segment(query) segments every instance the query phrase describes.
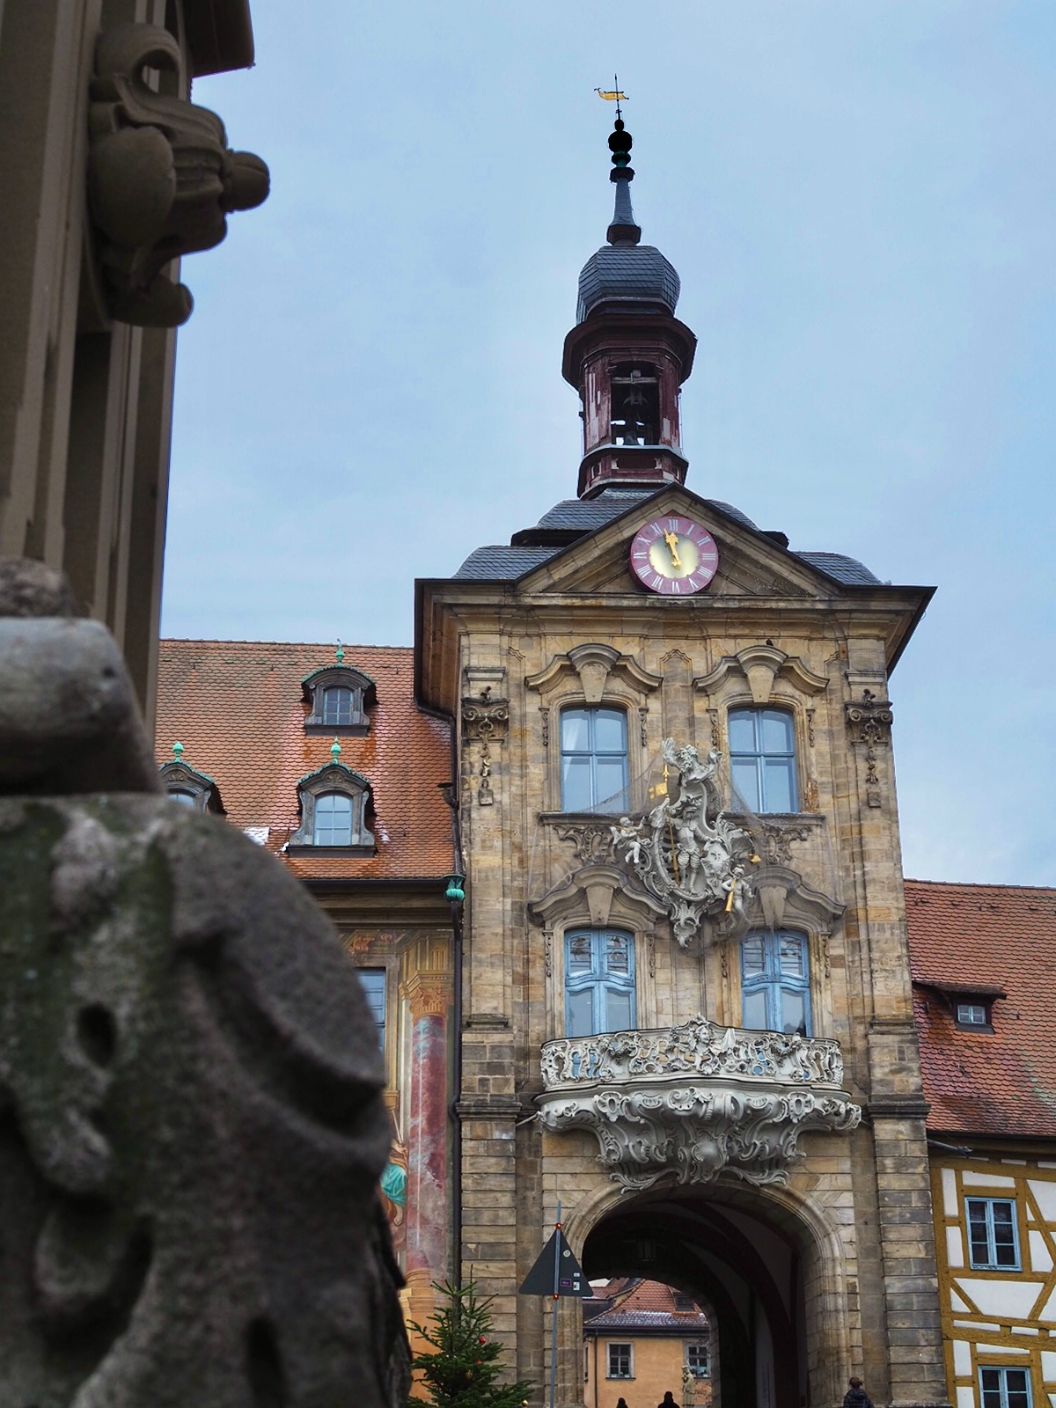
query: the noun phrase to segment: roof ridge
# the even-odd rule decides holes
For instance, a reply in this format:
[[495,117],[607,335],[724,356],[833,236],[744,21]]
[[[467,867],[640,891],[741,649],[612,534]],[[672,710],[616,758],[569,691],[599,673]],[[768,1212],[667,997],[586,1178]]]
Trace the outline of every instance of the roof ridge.
[[[315,650],[320,649],[333,650],[335,641],[270,640],[180,637],[162,637],[159,642],[159,646],[186,644],[200,646],[281,646]],[[413,652],[414,644],[400,645],[341,642],[345,651],[372,650]]]
[[1018,884],[1011,882],[979,882],[957,881],[923,880],[904,877],[904,885],[925,885],[937,888],[954,889],[985,889],[1005,891],[1010,890],[1030,890],[1056,894],[1056,886]]

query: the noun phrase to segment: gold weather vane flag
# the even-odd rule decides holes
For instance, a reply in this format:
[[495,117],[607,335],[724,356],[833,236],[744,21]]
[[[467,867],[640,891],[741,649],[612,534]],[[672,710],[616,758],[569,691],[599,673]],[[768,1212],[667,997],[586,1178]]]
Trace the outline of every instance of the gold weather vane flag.
[[615,102],[628,101],[628,95],[617,88],[610,90],[595,87],[595,91],[602,100]]

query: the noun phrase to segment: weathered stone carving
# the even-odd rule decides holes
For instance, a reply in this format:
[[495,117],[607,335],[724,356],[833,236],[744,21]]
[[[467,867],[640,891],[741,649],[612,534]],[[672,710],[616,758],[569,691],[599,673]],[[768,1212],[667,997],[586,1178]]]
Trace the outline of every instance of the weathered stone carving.
[[480,698],[462,700],[462,721],[463,737],[468,740],[503,741],[507,735],[509,716],[508,700],[503,699],[491,699],[489,690],[485,689]]
[[805,1130],[845,1131],[858,1126],[862,1112],[838,1086],[844,1077],[839,1044],[777,1033],[758,1033],[719,1028],[701,1017],[679,1027],[548,1042],[542,1049],[542,1068],[545,1090],[537,1099],[542,1127],[552,1131],[590,1129],[599,1141],[599,1159],[616,1182],[629,1189],[642,1189],[664,1179],[675,1183],[710,1182],[722,1173],[757,1185],[787,1182],[789,1165],[798,1157],[798,1138]]
[[[281,865],[226,823],[170,802],[162,791],[118,651],[101,625],[67,619],[29,619],[32,607],[0,621],[0,1087],[0,1355],[4,1402],[138,1408],[176,1403],[225,1408],[343,1399],[352,1384],[362,1408],[403,1404],[408,1386],[397,1272],[375,1192],[389,1149],[389,1124],[376,1036],[353,969],[326,919]],[[18,591],[0,575],[0,602],[35,598],[39,611],[63,610],[58,593],[24,583],[41,569],[26,569]]]
[[750,835],[720,811],[714,777],[721,755],[713,748],[702,763],[694,746],[678,747],[671,738],[663,743],[664,762],[679,773],[678,798],[667,796],[639,823],[625,816],[611,829],[616,850],[669,912],[676,941],[685,948],[700,931],[702,917],[719,915],[718,932],[727,932],[744,922],[745,905],[754,893],[747,871],[750,864],[758,862]]
[[609,821],[577,821],[556,822],[554,829],[559,840],[571,844],[575,861],[580,864],[602,863],[611,860],[614,854],[614,828]]
[[809,840],[810,832],[809,827],[768,820],[761,823],[762,847],[765,853],[763,858],[768,864],[787,866],[792,864],[792,843]]
[[846,704],[846,715],[852,742],[875,746],[889,743],[893,717],[890,701],[878,698],[872,691],[864,689],[862,701]]
[[150,85],[145,70],[159,72],[163,90],[184,88],[183,61],[178,41],[163,28],[128,22],[103,33],[98,42],[90,96],[88,194],[107,315],[120,321],[143,326],[178,326],[187,320],[194,304],[189,290],[162,272],[173,259],[218,245],[226,235],[226,214],[260,205],[268,195],[268,167],[254,154],[229,150],[223,124],[213,112]]

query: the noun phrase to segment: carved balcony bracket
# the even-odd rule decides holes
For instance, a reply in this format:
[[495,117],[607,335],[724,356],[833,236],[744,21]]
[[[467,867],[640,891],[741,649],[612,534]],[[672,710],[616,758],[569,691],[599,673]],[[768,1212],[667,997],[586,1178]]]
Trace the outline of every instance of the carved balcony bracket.
[[743,675],[747,680],[754,704],[762,706],[770,702],[775,682],[780,675],[787,678],[799,692],[809,695],[819,694],[827,688],[829,679],[812,671],[797,657],[791,657],[777,647],[767,644],[748,646],[733,656],[724,656],[709,674],[694,679],[694,688],[711,697],[730,673]]
[[624,1189],[643,1189],[659,1182],[706,1183],[724,1175],[758,1185],[787,1182],[789,1169],[799,1155],[798,1140],[804,1131],[848,1132],[860,1123],[861,1111],[841,1088],[843,1065],[838,1043],[776,1033],[720,1028],[701,1016],[674,1028],[551,1041],[542,1048],[543,1093],[537,1097],[543,1129],[556,1133],[571,1129],[589,1129],[598,1140],[600,1162]]
[[[190,291],[165,273],[172,260],[217,246],[225,238],[227,214],[259,206],[269,194],[269,169],[258,156],[229,149],[223,124],[216,114],[172,93],[188,89],[183,56],[177,40],[162,27],[127,22],[104,32],[97,43],[89,106],[88,195],[93,242],[86,263],[94,284],[88,299],[96,325],[103,328],[109,319],[140,326],[173,327],[185,323],[194,306]],[[147,77],[148,72],[160,75],[162,92]]]

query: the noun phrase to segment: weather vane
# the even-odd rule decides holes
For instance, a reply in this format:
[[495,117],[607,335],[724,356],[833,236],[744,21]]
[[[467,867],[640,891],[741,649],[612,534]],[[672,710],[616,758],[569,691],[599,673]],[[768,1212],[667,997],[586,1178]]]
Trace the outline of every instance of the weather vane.
[[614,84],[611,90],[603,89],[599,87],[594,90],[602,100],[616,103],[616,111],[617,119],[622,118],[621,102],[630,100],[628,96],[619,89],[618,76],[614,74]]

